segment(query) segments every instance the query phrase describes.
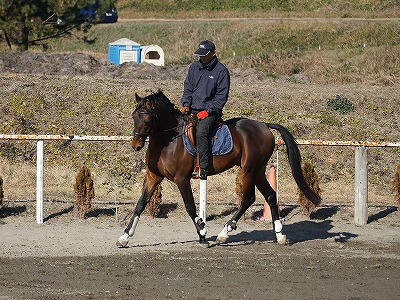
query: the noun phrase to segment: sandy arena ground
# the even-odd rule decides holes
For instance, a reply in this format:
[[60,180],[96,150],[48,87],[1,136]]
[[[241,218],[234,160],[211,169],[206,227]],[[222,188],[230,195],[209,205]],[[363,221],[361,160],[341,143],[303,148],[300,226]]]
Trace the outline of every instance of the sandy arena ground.
[[[347,181],[343,189],[325,188],[324,195],[329,193],[335,196],[335,205],[320,206],[310,221],[301,213],[296,205],[282,207],[281,215],[286,219],[284,229],[290,242],[285,246],[276,245],[271,223],[254,221],[250,216],[241,222],[226,245],[214,245],[215,237],[235,210],[229,209],[218,213],[207,222],[210,248],[199,247],[194,226],[182,208],[182,201],[173,199],[171,203],[179,203],[162,218],[153,219],[147,215],[141,217],[135,236],[131,240],[128,248],[118,249],[115,244],[132,212],[132,207],[121,207],[117,216],[109,209],[100,208],[87,219],[80,221],[70,204],[46,203],[45,224],[36,225],[34,203],[6,203],[0,210],[0,300],[14,299],[247,299],[400,299],[400,214],[397,207],[391,206],[387,191],[379,194],[386,198],[369,208],[369,223],[363,227],[353,225],[353,208],[351,204],[353,192],[346,191]],[[160,69],[144,64],[115,68],[86,54],[67,55],[63,54],[51,55],[6,53],[1,58],[0,73],[4,71],[3,92],[7,90],[7,97],[12,97],[16,91],[30,93],[34,86],[40,96],[47,87],[46,78],[29,75],[31,70],[46,76],[87,76],[84,83],[91,86],[94,74],[98,74],[114,80],[110,85],[129,86],[131,90],[163,87],[171,95],[176,95],[186,71],[185,67]],[[362,101],[366,99],[381,99],[386,107],[395,109],[398,102],[398,87],[329,85],[274,83],[259,81],[253,70],[245,81],[248,72],[240,71],[232,76],[235,82],[232,94],[236,99],[245,98],[259,90],[261,99],[286,99],[282,106],[297,104],[293,99],[306,99],[311,107],[319,106],[321,111],[326,109],[322,100],[341,93]],[[382,155],[371,151],[372,161],[390,168],[397,157],[393,150],[390,155],[395,158],[384,160]],[[315,125],[304,126],[308,139],[321,133],[312,130]],[[330,164],[337,162],[337,157],[329,157],[322,149],[322,161],[328,159]],[[380,123],[363,120],[360,124],[367,127]],[[397,135],[388,132],[391,127],[384,127],[388,136],[397,141]],[[220,201],[226,200],[226,190],[220,190]],[[99,80],[104,91],[108,86],[108,80]],[[50,88],[51,95],[46,98],[49,103],[57,93]],[[388,117],[395,133],[396,119]],[[62,81],[65,77],[57,77],[55,85]],[[303,129],[303,118],[297,124]],[[266,108],[259,103],[261,112]],[[240,110],[232,105],[232,111]],[[29,74],[15,76],[14,73]],[[380,172],[390,172],[385,168]]]
[[232,234],[229,243],[222,245],[213,244],[224,223],[233,215],[226,215],[207,222],[210,247],[205,248],[198,245],[194,226],[183,211],[173,212],[166,218],[154,219],[146,215],[142,216],[135,235],[131,240],[128,248],[119,249],[114,244],[125,228],[114,216],[101,216],[78,220],[72,211],[47,220],[44,224],[36,225],[34,213],[2,217],[0,228],[0,299],[206,299],[400,299],[400,238],[399,213],[396,207],[374,207],[369,209],[369,223],[365,226],[354,226],[352,218],[352,206],[318,208],[315,219],[309,220],[295,207],[281,207],[286,219],[284,228],[289,240],[288,246],[281,246],[275,243],[271,223],[255,221],[249,217],[239,223],[238,230]]

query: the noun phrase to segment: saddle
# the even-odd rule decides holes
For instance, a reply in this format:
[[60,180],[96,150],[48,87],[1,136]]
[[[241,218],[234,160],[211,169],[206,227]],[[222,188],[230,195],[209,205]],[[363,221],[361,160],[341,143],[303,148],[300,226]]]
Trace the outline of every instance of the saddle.
[[[196,129],[198,121],[197,116],[198,115],[192,114],[189,116],[189,120],[185,127],[184,131],[189,140],[191,144],[195,149],[196,146]],[[220,116],[214,123],[211,127],[210,131],[216,130],[221,128],[223,124],[223,120]]]

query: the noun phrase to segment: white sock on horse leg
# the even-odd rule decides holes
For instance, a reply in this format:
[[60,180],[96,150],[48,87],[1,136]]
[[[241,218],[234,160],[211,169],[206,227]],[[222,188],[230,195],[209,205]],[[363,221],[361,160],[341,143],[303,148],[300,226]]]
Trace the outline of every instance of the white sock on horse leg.
[[139,220],[139,216],[136,216],[134,219],[132,226],[129,231],[129,236],[133,236]]
[[206,226],[204,220],[201,219],[203,218],[197,217],[196,216],[195,221],[198,225],[198,221],[201,220],[203,221],[204,226],[201,230],[200,228],[199,234],[202,236],[205,236],[207,232]]
[[287,239],[286,238],[286,234],[285,236],[282,232],[283,226],[281,220],[280,221],[279,219],[274,221],[274,227],[277,240],[278,243],[283,245],[284,244],[285,244]]
[[232,225],[228,224],[228,223],[224,225],[223,229],[221,231],[218,235],[217,237],[217,241],[224,242],[226,242],[227,241],[229,237],[228,233],[236,229],[236,221],[232,221]]

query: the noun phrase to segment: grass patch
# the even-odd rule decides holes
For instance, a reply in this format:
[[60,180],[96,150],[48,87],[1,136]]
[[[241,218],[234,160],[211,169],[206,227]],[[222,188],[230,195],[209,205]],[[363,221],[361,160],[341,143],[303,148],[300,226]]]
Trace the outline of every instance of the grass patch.
[[371,0],[367,1],[361,0],[348,1],[338,0],[329,0],[313,1],[305,0],[293,1],[271,0],[255,0],[251,1],[239,0],[222,0],[218,1],[212,0],[173,0],[169,1],[159,0],[118,0],[119,15],[124,18],[141,17],[181,18],[210,17],[244,17],[291,16],[328,17],[373,17],[394,16],[399,15],[399,3],[395,0],[384,1],[376,0]]
[[329,109],[339,112],[342,114],[346,114],[350,112],[354,112],[355,110],[354,105],[348,98],[341,95],[336,95],[335,97],[328,99],[328,103],[327,104]]
[[[183,22],[124,22],[113,24],[101,24],[94,27],[88,33],[95,41],[89,44],[80,40],[85,33],[77,32],[74,37],[48,41],[48,52],[77,52],[82,51],[98,55],[105,58],[108,52],[108,44],[123,37],[133,40],[143,45],[157,44],[164,49],[166,66],[188,64],[195,59],[192,54],[201,39],[210,39],[215,41],[220,59],[230,68],[252,68],[263,72],[259,79],[275,78],[283,75],[302,74],[319,83],[344,83],[366,81],[389,86],[397,83],[400,76],[400,24],[389,22],[370,23],[366,22],[342,23],[291,22],[280,23],[228,21],[214,22],[197,22],[188,20]],[[66,88],[66,92],[73,93]]]

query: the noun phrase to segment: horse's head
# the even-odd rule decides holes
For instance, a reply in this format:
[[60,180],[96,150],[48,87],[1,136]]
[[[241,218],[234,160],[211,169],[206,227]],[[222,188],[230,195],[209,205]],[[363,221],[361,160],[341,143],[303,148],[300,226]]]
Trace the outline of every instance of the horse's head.
[[148,97],[142,98],[135,93],[135,99],[137,103],[136,109],[133,111],[132,116],[134,123],[134,127],[133,138],[131,142],[133,149],[137,151],[143,148],[147,137],[153,132],[157,115],[155,111],[154,102],[150,99]]
[[159,91],[147,96],[143,98],[135,94],[137,104],[136,108],[133,112],[132,115],[134,123],[134,129],[132,143],[131,141],[132,146],[135,150],[139,150],[143,147],[147,137],[156,134],[166,134],[172,132],[173,129],[177,128],[178,119],[181,117],[181,114],[164,94],[160,89]]

